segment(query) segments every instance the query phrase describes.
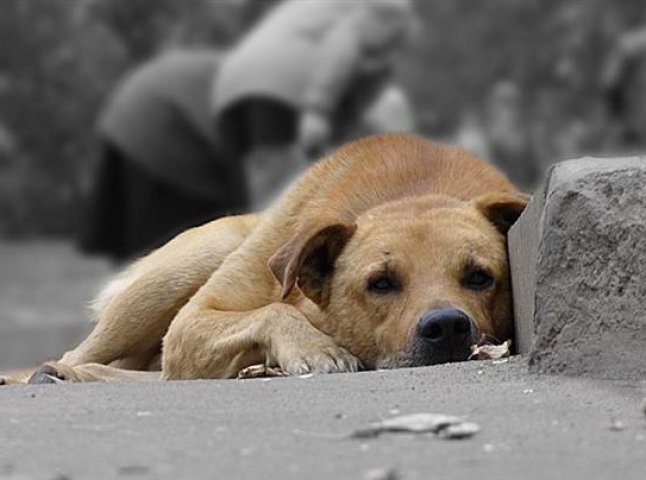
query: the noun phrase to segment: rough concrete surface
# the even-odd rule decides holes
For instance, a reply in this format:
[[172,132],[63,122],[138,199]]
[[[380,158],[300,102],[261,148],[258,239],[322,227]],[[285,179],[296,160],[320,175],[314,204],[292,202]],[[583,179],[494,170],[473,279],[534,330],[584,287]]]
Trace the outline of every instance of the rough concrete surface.
[[[521,348],[531,345],[530,370],[607,378],[646,378],[646,158],[606,159],[584,158],[561,163],[553,169],[545,190],[537,193],[510,236],[510,251],[514,281],[515,310]],[[526,334],[533,327],[534,339],[529,341]]]
[[515,347],[519,353],[528,354],[533,347],[534,333],[534,304],[536,264],[540,237],[542,233],[542,225],[541,221],[544,205],[544,194],[540,188],[534,195],[520,218],[508,232],[508,250],[512,285],[513,307],[515,322]]
[[[298,378],[122,384],[85,384],[0,387],[0,479],[188,478],[193,479],[348,479],[381,478],[372,470],[395,470],[400,480],[427,479],[603,479],[642,480],[646,471],[646,422],[641,403],[646,393],[646,382],[620,382],[526,375],[526,364],[516,356],[509,363],[471,362],[422,368]],[[350,439],[348,433],[382,419],[421,411],[458,415],[479,424],[483,430],[468,440],[443,440],[432,434],[384,434],[374,439]]]

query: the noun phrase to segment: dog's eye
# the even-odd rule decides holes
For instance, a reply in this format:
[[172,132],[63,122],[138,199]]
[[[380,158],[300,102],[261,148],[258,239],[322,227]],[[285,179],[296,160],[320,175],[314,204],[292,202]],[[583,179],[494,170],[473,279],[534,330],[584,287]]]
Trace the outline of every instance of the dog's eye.
[[483,270],[479,269],[470,272],[462,281],[463,285],[467,288],[476,291],[481,291],[486,289],[490,287],[493,283],[493,277],[487,272]]
[[400,290],[400,286],[398,282],[393,278],[387,275],[381,275],[371,279],[368,283],[368,289],[369,291],[381,294],[393,292]]

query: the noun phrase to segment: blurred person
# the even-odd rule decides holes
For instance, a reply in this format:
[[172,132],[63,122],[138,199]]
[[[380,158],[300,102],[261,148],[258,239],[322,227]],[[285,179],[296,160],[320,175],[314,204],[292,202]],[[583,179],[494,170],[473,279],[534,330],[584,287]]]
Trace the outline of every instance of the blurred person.
[[370,134],[376,134],[394,132],[413,132],[417,127],[414,111],[409,97],[406,91],[400,86],[394,83],[390,83],[382,88],[380,93],[371,104],[367,105],[358,123],[356,132],[352,132],[348,135],[354,138]]
[[402,124],[396,125],[390,120],[389,129],[402,131],[411,127],[410,106],[402,91],[392,86],[393,69],[397,56],[415,27],[411,0],[387,0],[353,1],[337,0],[315,1],[285,0],[266,15],[228,54],[214,83],[213,100],[215,124],[223,149],[232,160],[244,164],[252,208],[262,207],[312,159],[318,157],[329,148],[358,134],[373,133],[369,126],[358,127],[368,107],[382,100],[396,104],[401,114]]
[[127,74],[111,95],[99,117],[98,128],[100,157],[97,166],[88,209],[83,219],[81,246],[86,252],[104,254],[119,262],[160,245],[184,229],[225,214],[236,213],[245,208],[244,181],[240,168],[221,153],[213,130],[208,101],[213,78],[221,58],[212,50],[188,50],[165,53]]
[[607,111],[612,123],[613,137],[611,141],[617,148],[630,151],[636,151],[643,150],[646,145],[646,23],[640,27],[626,32],[619,36],[602,69],[602,84]]

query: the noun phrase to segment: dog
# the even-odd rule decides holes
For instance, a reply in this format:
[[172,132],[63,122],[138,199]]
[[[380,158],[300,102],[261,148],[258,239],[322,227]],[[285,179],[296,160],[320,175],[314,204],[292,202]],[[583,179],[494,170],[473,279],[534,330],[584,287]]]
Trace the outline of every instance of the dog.
[[32,374],[29,382],[155,380],[234,378],[242,370],[257,363],[276,367],[290,375],[422,366],[469,359],[471,345],[493,338],[501,341],[513,335],[506,233],[526,207],[528,198],[491,165],[459,147],[438,144],[411,134],[392,134],[369,137],[345,145],[312,166],[265,212],[223,218],[187,231],[126,269],[105,288],[94,304],[98,321],[93,331],[78,347]]

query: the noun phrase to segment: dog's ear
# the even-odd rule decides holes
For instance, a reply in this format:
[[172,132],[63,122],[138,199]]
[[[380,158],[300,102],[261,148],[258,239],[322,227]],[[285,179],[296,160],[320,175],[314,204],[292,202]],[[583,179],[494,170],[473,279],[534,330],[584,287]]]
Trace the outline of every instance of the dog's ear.
[[475,206],[501,233],[506,234],[511,226],[515,223],[527,205],[530,198],[528,195],[518,192],[512,193],[497,193],[487,194],[476,198],[473,202]]
[[306,296],[323,308],[327,303],[329,295],[327,287],[333,271],[335,262],[347,242],[351,237],[356,229],[356,225],[350,225],[335,223],[322,228],[307,230],[295,236],[269,259],[269,267],[275,277],[282,286],[281,295],[283,300],[287,298],[296,284]]

